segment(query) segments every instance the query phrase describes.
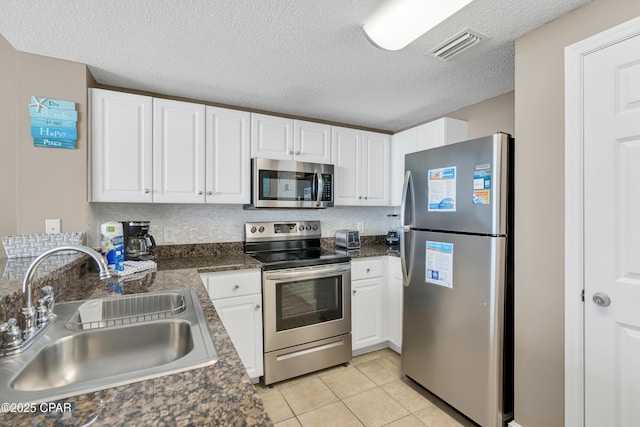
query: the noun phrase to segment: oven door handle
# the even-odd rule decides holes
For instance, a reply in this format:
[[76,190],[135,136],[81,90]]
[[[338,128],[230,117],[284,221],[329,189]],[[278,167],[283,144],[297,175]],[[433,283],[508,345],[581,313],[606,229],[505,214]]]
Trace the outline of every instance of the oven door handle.
[[334,265],[329,267],[303,267],[292,269],[269,271],[264,273],[265,280],[281,280],[292,279],[300,280],[316,278],[325,276],[328,274],[337,273],[341,273],[346,271],[350,271],[351,268],[350,264],[342,264],[338,265]]

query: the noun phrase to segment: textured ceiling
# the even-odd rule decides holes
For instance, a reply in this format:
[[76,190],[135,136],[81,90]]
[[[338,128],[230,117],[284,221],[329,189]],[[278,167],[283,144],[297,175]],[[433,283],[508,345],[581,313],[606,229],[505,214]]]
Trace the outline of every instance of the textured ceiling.
[[[400,51],[384,51],[369,44],[361,28],[364,21],[383,0],[45,0],[1,0],[0,5],[0,33],[18,50],[87,64],[97,81],[103,84],[311,118],[395,131],[514,89],[514,40],[536,28],[591,0],[476,0],[446,21]],[[447,62],[425,55],[427,51],[466,28],[471,28],[491,38]]]

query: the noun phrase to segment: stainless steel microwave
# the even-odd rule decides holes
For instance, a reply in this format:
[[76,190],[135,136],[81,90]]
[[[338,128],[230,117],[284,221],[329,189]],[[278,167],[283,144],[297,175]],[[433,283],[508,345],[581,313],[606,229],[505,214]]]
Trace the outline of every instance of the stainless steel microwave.
[[252,158],[252,203],[244,207],[252,208],[325,208],[334,206],[334,166],[329,164],[319,164],[293,161],[258,158]]

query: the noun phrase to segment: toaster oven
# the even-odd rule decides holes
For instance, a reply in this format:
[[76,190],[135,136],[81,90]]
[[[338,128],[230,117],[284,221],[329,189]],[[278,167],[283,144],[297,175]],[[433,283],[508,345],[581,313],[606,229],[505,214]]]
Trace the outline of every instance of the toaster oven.
[[359,231],[355,230],[337,230],[335,236],[335,241],[336,246],[348,249],[356,249],[360,248],[360,238]]

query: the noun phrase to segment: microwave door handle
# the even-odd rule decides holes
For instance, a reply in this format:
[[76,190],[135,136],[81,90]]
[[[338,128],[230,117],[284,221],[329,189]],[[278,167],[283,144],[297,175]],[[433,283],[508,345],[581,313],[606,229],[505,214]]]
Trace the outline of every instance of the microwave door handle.
[[321,205],[321,201],[323,190],[323,182],[322,177],[320,173],[319,174],[317,168],[314,172],[314,177],[316,181],[316,189],[317,193],[316,198],[316,206],[320,206]]

